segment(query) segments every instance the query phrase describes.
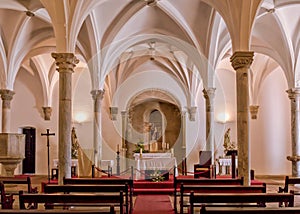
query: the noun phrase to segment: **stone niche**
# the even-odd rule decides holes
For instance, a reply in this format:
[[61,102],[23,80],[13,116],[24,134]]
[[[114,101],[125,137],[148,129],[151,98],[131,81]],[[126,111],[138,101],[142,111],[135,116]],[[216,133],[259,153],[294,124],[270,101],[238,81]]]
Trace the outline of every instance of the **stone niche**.
[[25,157],[25,135],[23,134],[11,133],[0,133],[0,149],[1,147],[0,154],[0,162],[5,170],[6,174],[6,176],[14,176],[14,172],[17,167],[17,166]]

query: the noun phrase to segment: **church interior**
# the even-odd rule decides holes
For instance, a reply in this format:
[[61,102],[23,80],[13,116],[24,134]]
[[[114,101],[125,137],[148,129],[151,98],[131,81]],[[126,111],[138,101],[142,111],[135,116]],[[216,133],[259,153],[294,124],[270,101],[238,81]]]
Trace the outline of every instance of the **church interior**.
[[[138,182],[151,179],[157,183],[166,180],[176,180],[176,176],[183,175],[193,177],[205,175],[211,179],[226,178],[230,179],[243,178],[243,186],[252,186],[254,182],[272,182],[266,189],[277,193],[279,183],[283,187],[286,176],[300,178],[300,0],[87,0],[0,0],[0,97],[1,120],[0,127],[0,179],[7,177],[31,177],[40,194],[46,184],[55,181],[57,185],[63,185],[65,178],[88,178],[106,176],[127,176]],[[172,190],[169,196],[172,207],[171,213],[177,213],[175,206]],[[159,172],[167,173],[160,177]],[[142,199],[135,197],[136,202]],[[202,164],[209,162],[208,166]]]

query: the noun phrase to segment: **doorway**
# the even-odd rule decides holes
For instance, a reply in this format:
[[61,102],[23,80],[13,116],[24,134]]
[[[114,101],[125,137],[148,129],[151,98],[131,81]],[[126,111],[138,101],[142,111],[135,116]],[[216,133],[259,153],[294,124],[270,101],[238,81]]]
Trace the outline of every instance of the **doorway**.
[[22,173],[25,174],[34,174],[35,172],[35,165],[36,147],[36,129],[32,127],[23,127],[22,129],[22,133],[25,134],[25,158],[22,163]]

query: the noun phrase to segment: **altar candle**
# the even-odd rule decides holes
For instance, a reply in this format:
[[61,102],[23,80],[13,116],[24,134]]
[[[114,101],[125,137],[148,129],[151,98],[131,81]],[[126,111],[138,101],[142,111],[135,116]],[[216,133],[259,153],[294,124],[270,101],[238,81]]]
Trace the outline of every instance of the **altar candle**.
[[171,149],[171,153],[173,156],[174,152],[174,149],[172,147]]
[[142,148],[140,148],[140,154],[142,154]]

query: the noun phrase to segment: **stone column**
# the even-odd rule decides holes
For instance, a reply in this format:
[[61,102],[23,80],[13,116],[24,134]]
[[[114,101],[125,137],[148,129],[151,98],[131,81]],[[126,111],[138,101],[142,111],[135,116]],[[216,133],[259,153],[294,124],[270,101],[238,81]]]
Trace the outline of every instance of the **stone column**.
[[250,177],[249,144],[249,98],[248,75],[248,71],[253,60],[254,53],[245,51],[246,52],[236,52],[232,55],[231,59],[232,66],[236,72],[236,85],[237,107],[237,138],[238,144],[237,142],[238,150],[238,177],[244,177],[244,185],[249,186],[251,181]]
[[182,148],[185,152],[186,146],[186,111],[182,111],[181,114],[181,124],[182,140]]
[[206,149],[207,151],[211,151],[212,159],[212,164],[214,164],[215,157],[214,156],[214,150],[215,152],[214,143],[214,102],[215,92],[216,88],[210,88],[206,89],[203,89],[203,92],[206,103]]
[[[126,156],[127,148],[126,142],[127,138],[127,128],[128,116],[127,111],[121,111],[122,121],[122,138],[121,155],[124,158],[128,157]],[[122,161],[121,164],[121,169],[125,170],[125,168],[126,170],[128,165],[127,160],[126,158],[126,161]]]
[[7,89],[1,89],[0,92],[2,100],[2,133],[9,133],[10,131],[10,122],[11,118],[10,117],[11,113],[11,109],[10,105],[12,98],[13,100],[13,95],[16,93],[12,91]]
[[63,185],[63,177],[70,178],[71,176],[71,137],[72,115],[72,74],[76,65],[80,61],[78,61],[73,53],[52,53],[52,57],[55,59],[57,70],[59,73],[59,128],[58,132],[59,154],[59,168],[58,183]]
[[291,121],[292,151],[292,156],[288,156],[287,159],[292,162],[292,176],[296,177],[300,177],[300,161],[299,163],[300,157],[300,88],[294,88],[287,90],[287,91],[289,99],[290,97],[291,103]]
[[101,114],[101,105],[104,95],[104,89],[102,90],[95,90],[91,91],[92,97],[94,101],[94,132],[93,130],[94,138],[94,161],[95,166],[100,167],[100,162],[102,159],[102,133]]

